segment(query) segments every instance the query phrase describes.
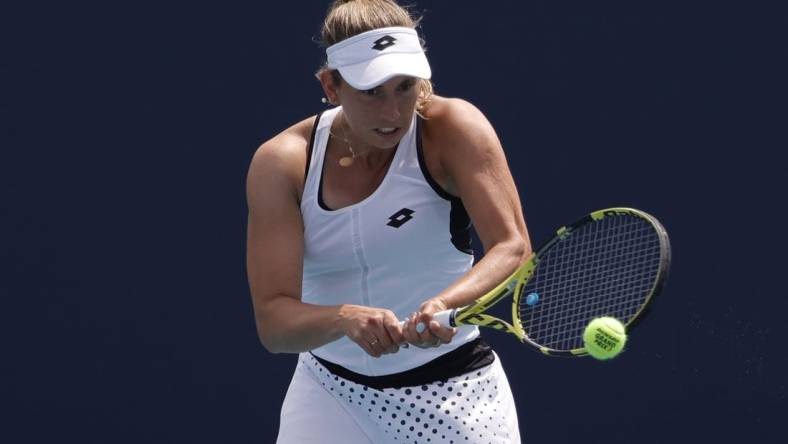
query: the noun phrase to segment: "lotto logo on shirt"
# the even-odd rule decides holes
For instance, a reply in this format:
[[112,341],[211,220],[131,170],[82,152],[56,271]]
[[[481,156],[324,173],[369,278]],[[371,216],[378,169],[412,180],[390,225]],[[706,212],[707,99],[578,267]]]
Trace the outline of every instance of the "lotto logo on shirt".
[[389,217],[389,222],[386,224],[395,228],[398,228],[413,218],[414,211],[407,208],[403,208],[394,214]]

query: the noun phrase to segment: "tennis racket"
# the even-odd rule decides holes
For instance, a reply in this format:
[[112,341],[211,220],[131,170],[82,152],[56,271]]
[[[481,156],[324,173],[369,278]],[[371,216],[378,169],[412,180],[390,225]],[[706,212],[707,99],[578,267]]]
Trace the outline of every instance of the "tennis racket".
[[[610,208],[594,212],[571,224],[557,230],[556,234],[510,276],[492,290],[469,305],[437,313],[432,317],[444,326],[477,325],[510,333],[524,343],[550,356],[582,356],[587,354],[582,339],[584,329],[593,318],[604,316],[615,317],[625,325],[627,332],[646,314],[648,305],[660,291],[666,280],[670,263],[670,245],[667,233],[657,219],[645,212],[629,208]],[[490,307],[512,296],[512,319],[510,323],[486,313]]]

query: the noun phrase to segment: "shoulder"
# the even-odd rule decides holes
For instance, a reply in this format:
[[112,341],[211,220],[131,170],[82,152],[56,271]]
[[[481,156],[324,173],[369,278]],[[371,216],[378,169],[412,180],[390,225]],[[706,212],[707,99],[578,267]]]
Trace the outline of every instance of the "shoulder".
[[305,164],[308,147],[312,132],[313,125],[315,124],[315,117],[311,116],[291,126],[265,142],[259,147],[252,158],[251,166],[252,172],[261,169],[276,169],[293,167],[298,163]]
[[424,111],[424,116],[422,140],[425,158],[431,171],[440,185],[452,195],[460,195],[459,182],[479,171],[491,171],[505,167],[503,148],[491,124],[480,110],[470,102],[460,99],[435,97]]
[[257,190],[261,190],[268,187],[273,182],[280,187],[284,187],[293,193],[296,198],[300,198],[301,191],[304,179],[310,140],[315,122],[315,116],[311,116],[291,126],[265,142],[256,151],[251,162],[247,178],[248,192],[252,193]]
[[493,131],[492,127],[482,112],[473,104],[463,99],[434,96],[423,113],[425,120],[423,125],[425,134],[428,138],[439,140],[466,140],[469,136],[474,138]]

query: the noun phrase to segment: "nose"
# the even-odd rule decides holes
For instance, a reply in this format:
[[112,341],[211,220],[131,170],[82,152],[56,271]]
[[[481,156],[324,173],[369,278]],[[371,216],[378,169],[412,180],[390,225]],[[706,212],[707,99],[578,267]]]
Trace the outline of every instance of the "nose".
[[401,115],[399,107],[399,102],[396,97],[388,96],[383,100],[381,112],[383,119],[389,122],[397,122]]

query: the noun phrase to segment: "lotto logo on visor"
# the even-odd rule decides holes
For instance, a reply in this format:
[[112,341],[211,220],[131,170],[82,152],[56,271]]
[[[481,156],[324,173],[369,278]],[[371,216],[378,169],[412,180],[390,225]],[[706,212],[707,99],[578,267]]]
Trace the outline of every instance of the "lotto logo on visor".
[[403,27],[387,27],[365,32],[341,41],[327,48],[327,68],[338,70],[344,80],[355,89],[364,90],[371,89],[396,76],[406,76],[427,79],[431,78],[431,70],[417,33],[414,29]]
[[374,42],[374,46],[371,48],[379,51],[382,51],[387,48],[394,45],[396,40],[395,38],[388,35],[382,37]]

